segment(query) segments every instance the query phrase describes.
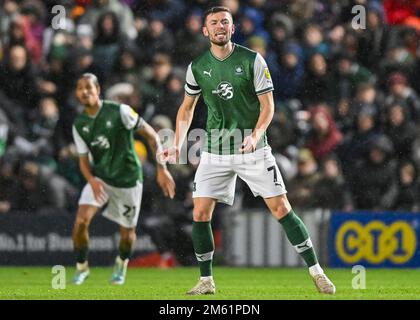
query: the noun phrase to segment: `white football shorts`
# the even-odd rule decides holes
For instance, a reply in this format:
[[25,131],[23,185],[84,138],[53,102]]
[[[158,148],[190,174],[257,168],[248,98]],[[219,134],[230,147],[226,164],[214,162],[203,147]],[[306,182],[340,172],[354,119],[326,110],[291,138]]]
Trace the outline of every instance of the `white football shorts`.
[[204,152],[202,152],[200,162],[196,172],[193,187],[193,198],[204,197],[213,198],[220,202],[232,205],[234,200],[236,181],[237,175],[248,185],[255,197],[269,198],[287,193],[281,174],[274,157],[271,152],[271,147],[265,146],[252,153],[228,155],[220,155]]
[[89,183],[86,184],[82,191],[79,201],[79,205],[92,205],[101,208],[107,203],[109,203],[103,212],[103,216],[112,221],[126,228],[135,228],[137,224],[139,216],[143,189],[143,184],[138,181],[136,186],[129,188],[117,188],[109,185],[104,182],[107,199],[104,203],[100,203],[95,199],[93,191]]

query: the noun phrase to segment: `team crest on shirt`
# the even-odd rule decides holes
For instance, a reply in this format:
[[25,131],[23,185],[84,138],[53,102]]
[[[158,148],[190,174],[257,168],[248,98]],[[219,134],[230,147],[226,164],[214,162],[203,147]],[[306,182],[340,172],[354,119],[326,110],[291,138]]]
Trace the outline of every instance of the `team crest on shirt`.
[[233,96],[234,91],[233,87],[230,83],[226,81],[223,81],[219,83],[216,90],[212,90],[212,94],[216,94],[221,98],[224,100],[228,100],[232,98]]
[[109,119],[106,123],[106,128],[108,129],[112,128],[112,123]]
[[244,69],[240,64],[239,66],[235,66],[235,74],[238,75],[242,75],[244,73]]

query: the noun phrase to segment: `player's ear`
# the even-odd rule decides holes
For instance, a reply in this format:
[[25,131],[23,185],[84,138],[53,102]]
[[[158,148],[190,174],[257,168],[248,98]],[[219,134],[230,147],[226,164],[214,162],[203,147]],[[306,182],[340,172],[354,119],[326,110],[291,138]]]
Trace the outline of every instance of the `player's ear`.
[[236,24],[232,23],[232,34],[236,33],[235,32],[235,25]]
[[209,35],[209,33],[206,26],[203,26],[202,29],[203,35],[206,37],[210,36]]

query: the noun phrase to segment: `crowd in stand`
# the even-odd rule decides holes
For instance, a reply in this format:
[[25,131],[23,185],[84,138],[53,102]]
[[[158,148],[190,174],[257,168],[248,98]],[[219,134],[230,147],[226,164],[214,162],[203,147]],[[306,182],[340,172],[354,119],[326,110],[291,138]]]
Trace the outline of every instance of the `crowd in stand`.
[[[293,0],[224,0],[218,1],[196,0],[72,0],[0,0],[0,213],[19,211],[29,213],[75,212],[79,192],[85,182],[78,169],[78,160],[71,134],[72,121],[82,108],[76,101],[73,93],[76,79],[86,71],[98,75],[104,98],[124,102],[136,109],[156,130],[174,128],[177,110],[183,98],[186,68],[190,61],[208,48],[208,41],[201,32],[203,10],[213,5],[223,5],[231,8],[236,26],[233,41],[259,52],[267,62],[273,79],[276,111],[268,132],[269,142],[278,161],[293,205],[302,208],[321,207],[347,211],[356,209],[418,211],[420,207],[418,170],[420,166],[420,78],[419,42],[420,22],[420,1],[404,0]],[[155,182],[154,160],[146,144],[139,137],[134,144],[143,165],[145,180],[142,210],[158,214],[171,212],[171,219],[188,220],[192,205],[191,188],[196,164],[170,166],[177,183],[176,201],[164,200]],[[238,183],[238,200],[243,207],[253,207],[261,205],[243,185]],[[200,100],[193,122],[192,128],[205,128],[206,107]],[[366,12],[364,29],[354,25],[355,14],[351,9],[361,4]],[[66,8],[66,16],[58,28],[52,23],[55,17],[52,8],[58,4]]]

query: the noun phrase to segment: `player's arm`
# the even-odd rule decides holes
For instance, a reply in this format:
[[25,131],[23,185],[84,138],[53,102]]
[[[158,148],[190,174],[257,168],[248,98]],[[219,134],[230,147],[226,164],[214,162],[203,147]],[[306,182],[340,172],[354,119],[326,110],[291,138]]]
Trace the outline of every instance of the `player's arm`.
[[251,135],[244,138],[240,152],[246,153],[255,151],[257,143],[261,138],[264,133],[267,129],[273,118],[274,112],[274,100],[272,91],[265,93],[258,96],[260,103],[260,114],[256,125]]
[[107,197],[104,186],[103,182],[92,174],[92,171],[88,156],[89,150],[85,142],[80,136],[77,131],[75,127],[73,127],[73,136],[76,147],[79,154],[79,166],[82,174],[86,180],[91,186],[94,193],[95,200],[100,203],[104,203]]
[[179,156],[179,153],[185,140],[187,133],[192,121],[195,107],[198,101],[199,95],[194,96],[190,96],[187,94],[185,94],[184,99],[182,103],[179,108],[176,119],[176,126],[175,137],[173,146],[163,150],[159,155],[159,161],[163,163],[169,162],[170,163],[175,163]]
[[271,122],[273,118],[274,112],[274,107],[275,109],[274,103],[273,92],[271,91],[264,94],[259,95],[258,97],[260,104],[260,114],[255,128],[252,133],[252,135],[258,142],[262,136],[267,129]]
[[193,118],[195,107],[198,101],[199,95],[194,96],[190,96],[187,94],[185,94],[184,99],[179,109],[177,114],[174,147],[176,147],[178,152],[180,150],[184,142],[186,137]]
[[259,100],[260,106],[260,112],[259,117],[252,134],[244,138],[242,145],[239,151],[245,153],[255,151],[258,141],[259,141],[271,122],[274,114],[274,110],[273,85],[269,71],[265,61],[261,55],[257,54],[254,64],[254,84],[255,92]]
[[[175,183],[169,171],[167,170],[166,165],[161,163],[158,161],[156,162],[157,170],[157,181],[164,193],[168,197],[173,198],[175,194]],[[143,121],[142,125],[138,131],[139,134],[146,138],[148,144],[152,150],[156,160],[158,155],[161,152],[162,148],[159,136],[156,132],[147,122]]]
[[174,142],[173,146],[163,151],[160,157],[160,161],[174,163],[179,156],[179,153],[185,140],[187,133],[192,121],[196,104],[201,93],[201,89],[196,81],[195,77],[192,70],[192,62],[187,68],[185,89],[185,93],[183,101],[180,106],[178,110],[176,121],[176,129]]

